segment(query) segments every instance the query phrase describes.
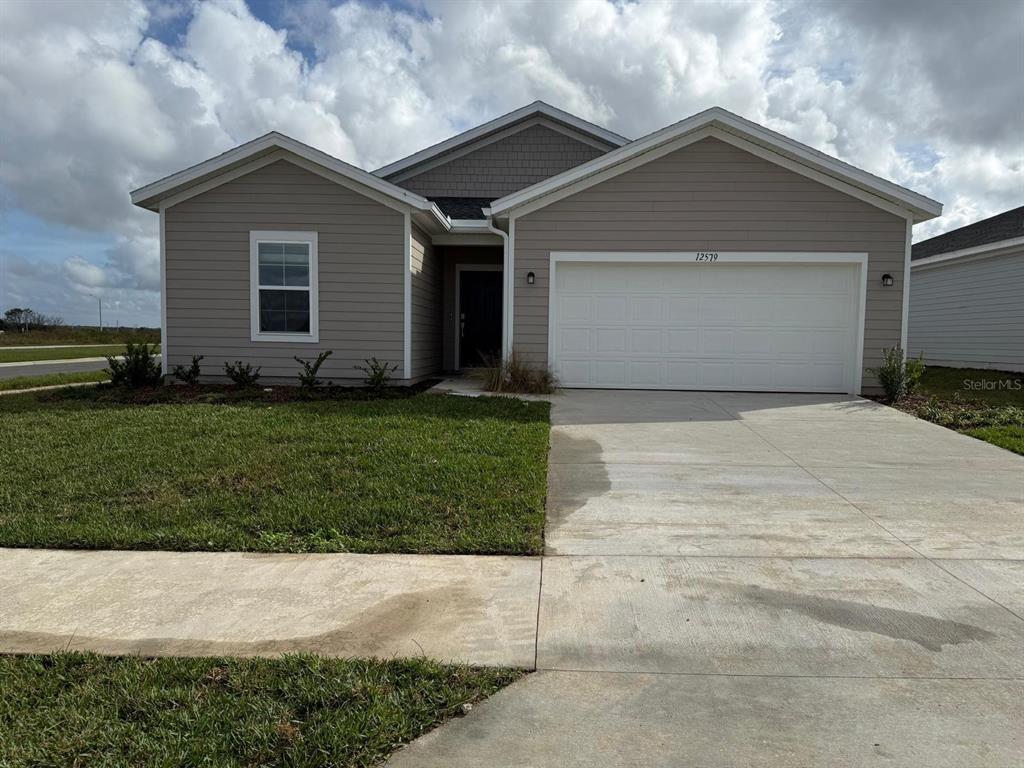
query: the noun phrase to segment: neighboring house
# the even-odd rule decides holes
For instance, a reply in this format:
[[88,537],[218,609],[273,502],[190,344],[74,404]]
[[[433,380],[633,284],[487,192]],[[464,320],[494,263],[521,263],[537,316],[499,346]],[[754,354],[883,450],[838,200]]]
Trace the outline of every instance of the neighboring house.
[[564,387],[854,392],[872,384],[864,369],[878,365],[883,348],[905,343],[911,226],[940,215],[942,205],[716,107],[632,141],[539,101],[370,173],[274,132],[131,193],[133,203],[160,213],[164,366],[172,367],[202,353],[207,373],[220,373],[222,361],[240,359],[262,366],[265,379],[295,379],[294,356],[313,357],[321,348],[335,351],[320,374],[337,382],[360,377],[352,367],[371,355],[398,365],[397,381],[411,381],[473,367],[512,350],[534,365],[550,365]]
[[934,365],[1024,371],[1024,210],[1023,206],[915,244],[912,249],[908,354],[923,354],[926,362]]

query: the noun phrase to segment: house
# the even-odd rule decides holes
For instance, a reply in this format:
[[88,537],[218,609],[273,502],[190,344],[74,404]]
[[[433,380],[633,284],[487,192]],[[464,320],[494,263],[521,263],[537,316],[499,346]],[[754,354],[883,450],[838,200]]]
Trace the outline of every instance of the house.
[[915,244],[912,249],[908,351],[916,356],[922,354],[928,364],[1024,372],[1024,205],[1014,209]]
[[335,351],[321,373],[337,382],[360,377],[352,368],[370,355],[397,365],[396,381],[408,382],[473,367],[512,350],[534,366],[551,365],[563,387],[832,392],[859,392],[873,383],[865,369],[879,364],[883,348],[905,343],[911,226],[940,215],[942,204],[844,163],[720,108],[712,108],[633,141],[538,101],[370,173],[274,132],[132,192],[132,203],[160,213],[163,361],[171,367],[201,353],[209,372],[236,358],[262,366],[264,380],[295,380],[294,356],[313,357],[321,348]]

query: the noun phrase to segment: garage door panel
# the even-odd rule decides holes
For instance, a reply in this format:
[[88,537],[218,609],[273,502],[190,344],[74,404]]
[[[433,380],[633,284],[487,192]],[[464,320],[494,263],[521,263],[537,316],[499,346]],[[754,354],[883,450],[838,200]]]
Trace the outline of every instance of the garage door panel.
[[661,296],[633,296],[630,305],[630,310],[629,315],[631,320],[635,322],[661,322],[663,318],[663,310],[664,298]]
[[849,390],[855,376],[858,268],[849,264],[770,264],[722,263],[711,265],[683,263],[661,264],[584,263],[567,262],[557,264],[553,300],[552,357],[556,374],[564,386],[693,389],[786,390],[832,392]]

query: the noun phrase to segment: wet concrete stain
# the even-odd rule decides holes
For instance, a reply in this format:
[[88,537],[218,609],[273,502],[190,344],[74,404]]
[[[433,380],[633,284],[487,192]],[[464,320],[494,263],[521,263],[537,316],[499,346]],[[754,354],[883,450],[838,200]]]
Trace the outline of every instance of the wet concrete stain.
[[[611,489],[611,482],[603,458],[603,449],[599,442],[592,439],[574,437],[562,431],[553,432],[551,453],[553,457],[557,454],[561,463],[571,457],[572,464],[549,462],[549,483],[547,520],[549,526],[556,527],[584,507],[590,499],[607,494]],[[573,472],[576,464],[583,465],[589,481],[586,490],[566,495],[559,493],[558,483],[551,480],[550,467],[558,466],[562,473]]]
[[459,610],[459,604],[470,599],[467,590],[459,587],[446,587],[387,597],[336,629],[313,635],[241,641],[167,637],[125,638],[25,631],[0,631],[0,652],[43,653],[59,650],[87,650],[103,654],[157,656],[275,656],[287,653],[312,653],[330,656],[365,656],[382,657],[423,655],[423,648],[417,649],[416,636],[435,635],[448,631],[436,618]]
[[743,596],[755,602],[780,610],[794,611],[817,621],[857,632],[866,632],[914,643],[930,651],[941,652],[944,646],[993,639],[995,634],[978,626],[930,616],[915,612],[883,607],[844,599],[828,598],[788,591],[749,585],[739,589]]

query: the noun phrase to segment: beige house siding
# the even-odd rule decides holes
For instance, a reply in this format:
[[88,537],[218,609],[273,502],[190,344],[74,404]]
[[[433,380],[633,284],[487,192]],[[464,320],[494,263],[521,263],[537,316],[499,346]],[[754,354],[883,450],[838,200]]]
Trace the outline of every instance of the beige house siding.
[[444,371],[454,371],[459,367],[456,358],[456,270],[459,265],[494,266],[502,266],[504,256],[502,246],[444,246],[444,276],[443,357]]
[[395,182],[400,186],[427,197],[482,197],[497,198],[523,188],[588,161],[605,153],[608,149],[600,149],[544,125],[536,124],[487,145],[418,174]]
[[[868,266],[864,352],[864,367],[878,366],[882,348],[900,344],[901,336],[906,220],[717,140],[708,138],[664,156],[515,220],[514,348],[538,364],[547,362],[549,263],[550,251],[783,251],[868,253]],[[892,287],[881,286],[881,275],[890,272],[896,281]],[[535,286],[526,285],[526,274],[532,270],[536,276]],[[865,374],[866,387],[875,380]]]
[[436,252],[429,236],[413,225],[411,248],[411,378],[417,379],[438,373],[442,367],[442,303],[444,272],[440,255]]
[[[262,367],[263,378],[294,380],[299,368],[292,356],[310,358],[326,348],[334,351],[321,370],[321,376],[335,381],[362,377],[352,367],[371,355],[400,366],[403,356],[405,230],[403,214],[288,162],[279,161],[173,206],[165,212],[168,370],[180,363],[187,363],[193,354],[203,355],[203,374],[223,376],[223,362],[239,359]],[[318,235],[319,287],[319,344],[250,341],[250,257],[249,234],[253,230],[317,231]]]

